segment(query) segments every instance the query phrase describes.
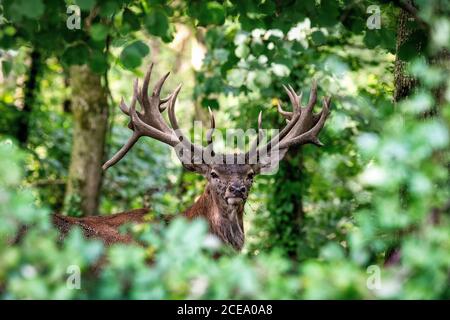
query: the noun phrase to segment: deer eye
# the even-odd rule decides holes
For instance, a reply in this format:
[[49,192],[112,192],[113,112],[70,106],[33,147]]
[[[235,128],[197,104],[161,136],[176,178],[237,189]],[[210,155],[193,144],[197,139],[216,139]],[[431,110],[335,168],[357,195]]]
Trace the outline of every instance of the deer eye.
[[212,173],[210,174],[212,178],[216,179],[216,178],[220,177],[216,174],[218,173],[212,172],[210,172]]

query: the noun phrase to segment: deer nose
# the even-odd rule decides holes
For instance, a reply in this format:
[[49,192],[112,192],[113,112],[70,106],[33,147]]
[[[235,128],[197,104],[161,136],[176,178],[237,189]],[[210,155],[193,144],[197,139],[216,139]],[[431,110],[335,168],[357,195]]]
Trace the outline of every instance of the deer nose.
[[246,191],[246,187],[242,185],[235,184],[231,184],[229,187],[230,190],[233,194],[238,195],[243,195]]

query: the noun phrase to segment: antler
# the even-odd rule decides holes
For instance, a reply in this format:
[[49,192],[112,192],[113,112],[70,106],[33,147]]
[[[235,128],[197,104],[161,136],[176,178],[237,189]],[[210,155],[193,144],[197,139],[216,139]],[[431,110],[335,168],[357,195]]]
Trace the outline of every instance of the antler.
[[259,158],[261,154],[266,154],[271,155],[270,150],[277,150],[281,153],[281,157],[285,154],[289,147],[311,143],[319,146],[323,145],[317,137],[323,127],[326,120],[330,112],[330,108],[331,98],[326,96],[323,100],[323,109],[318,113],[314,115],[313,110],[317,100],[317,83],[313,80],[308,104],[304,107],[301,106],[301,102],[302,94],[298,95],[291,86],[283,86],[287,93],[293,107],[293,111],[284,111],[278,101],[277,106],[277,110],[288,122],[284,128],[266,144],[262,146],[259,145],[261,138],[259,134],[255,144],[246,155],[246,159],[252,159]]
[[[148,88],[153,66],[152,62],[147,72],[141,89],[140,90],[137,78],[134,83],[133,94],[132,100],[129,107],[125,104],[123,97],[119,106],[122,112],[130,117],[130,121],[128,127],[133,131],[132,135],[123,147],[109,160],[101,167],[105,170],[112,166],[122,159],[134,145],[140,137],[147,136],[165,143],[174,148],[181,143],[186,148],[193,152],[192,156],[195,154],[203,155],[204,147],[193,144],[180,130],[175,114],[175,103],[179,92],[181,88],[181,84],[176,88],[174,92],[164,99],[160,98],[161,89],[163,85],[170,73],[165,74],[156,84],[151,95],[148,95]],[[167,106],[171,128],[166,123],[162,115]],[[211,111],[211,123],[214,130],[215,121]],[[136,100],[141,106],[141,111],[136,111]],[[212,139],[210,137],[208,143],[212,149]]]
[[[146,74],[141,89],[137,79],[134,81],[133,95],[129,108],[126,104],[123,97],[119,106],[122,112],[130,117],[129,128],[134,132],[124,146],[109,160],[103,166],[104,171],[122,159],[142,136],[147,136],[160,141],[174,147],[184,166],[188,169],[194,171],[203,171],[202,164],[211,164],[206,162],[209,158],[204,155],[212,156],[214,160],[222,161],[228,156],[223,154],[215,155],[213,148],[213,134],[215,127],[215,119],[210,107],[211,128],[207,134],[207,148],[194,144],[184,135],[179,126],[175,114],[175,105],[177,97],[181,89],[181,84],[167,97],[161,100],[160,95],[162,87],[170,73],[165,74],[155,85],[152,94],[148,96],[148,90],[153,64],[151,64]],[[289,121],[284,128],[266,144],[262,146],[260,144],[264,136],[262,128],[262,113],[260,112],[258,118],[258,136],[246,154],[244,159],[252,164],[257,163],[257,169],[262,168],[263,162],[258,163],[262,155],[272,155],[273,150],[279,151],[281,160],[289,147],[310,143],[321,146],[318,136],[330,112],[330,97],[325,97],[323,101],[323,109],[315,115],[313,109],[317,99],[317,83],[313,81],[308,104],[304,107],[300,106],[302,94],[298,95],[291,86],[283,86],[287,93],[294,110],[285,112],[278,101],[277,111]],[[168,109],[169,126],[164,119],[161,113]],[[136,101],[141,105],[141,111],[136,111]],[[190,151],[189,158],[184,155],[185,151]],[[181,149],[175,148],[181,145]],[[239,155],[234,154],[233,158]]]

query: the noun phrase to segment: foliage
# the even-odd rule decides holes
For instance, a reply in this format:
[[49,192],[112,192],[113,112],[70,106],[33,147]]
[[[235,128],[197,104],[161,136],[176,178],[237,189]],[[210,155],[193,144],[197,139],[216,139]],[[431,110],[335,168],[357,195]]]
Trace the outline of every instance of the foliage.
[[[168,228],[154,224],[137,231],[145,247],[133,245],[115,245],[106,249],[97,241],[87,241],[78,229],[72,231],[63,243],[57,243],[57,232],[51,227],[49,212],[43,209],[38,209],[30,205],[32,197],[29,191],[18,189],[21,177],[19,161],[24,158],[11,143],[2,141],[1,146],[1,173],[2,181],[0,216],[3,222],[0,231],[1,244],[0,249],[1,262],[0,266],[1,298],[51,298],[56,299],[79,298],[121,298],[144,299],[179,298],[210,298],[291,297],[298,287],[292,277],[284,274],[288,269],[288,263],[275,256],[259,257],[254,261],[242,256],[238,256],[224,252],[221,258],[214,260],[211,255],[218,250],[218,241],[207,236],[205,223],[201,220],[190,223],[178,218]],[[82,273],[81,290],[71,289],[66,284],[70,275],[71,266],[76,266]],[[31,226],[15,246],[8,245],[24,223]],[[104,259],[108,262],[94,278],[89,271]],[[266,284],[271,288],[267,291],[262,289]]]

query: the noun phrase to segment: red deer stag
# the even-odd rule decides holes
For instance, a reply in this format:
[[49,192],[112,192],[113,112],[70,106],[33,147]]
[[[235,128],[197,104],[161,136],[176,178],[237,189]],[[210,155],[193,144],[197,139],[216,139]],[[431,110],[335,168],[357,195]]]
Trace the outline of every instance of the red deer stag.
[[[285,87],[294,111],[284,111],[279,103],[278,112],[287,119],[287,125],[266,143],[262,143],[263,133],[261,126],[261,112],[258,119],[258,133],[256,139],[246,154],[215,154],[213,147],[213,133],[215,126],[214,116],[210,109],[211,127],[207,135],[207,146],[195,145],[181,132],[175,114],[175,103],[182,85],[176,88],[174,92],[164,99],[160,98],[161,89],[169,74],[164,75],[156,84],[151,95],[147,95],[153,63],[146,74],[142,87],[138,87],[138,79],[134,84],[134,92],[129,108],[122,99],[120,107],[123,113],[130,117],[129,127],[133,133],[127,143],[108,161],[103,166],[104,171],[114,165],[124,157],[140,137],[147,136],[160,141],[174,148],[184,167],[205,177],[208,182],[203,193],[194,204],[182,214],[189,219],[200,217],[208,222],[210,232],[235,249],[240,250],[244,244],[243,211],[254,177],[274,163],[267,162],[276,154],[276,163],[284,157],[289,147],[309,143],[321,146],[318,136],[330,112],[330,97],[323,98],[323,109],[317,114],[312,112],[317,99],[317,85],[313,81],[308,104],[304,108],[301,104],[301,96],[297,95],[291,86]],[[54,215],[54,222],[64,233],[73,225],[79,225],[84,231],[86,235],[101,238],[107,243],[132,241],[130,236],[119,233],[118,228],[125,223],[134,222],[144,222],[145,208],[104,217],[95,217],[75,218],[58,215]],[[168,109],[169,126],[163,118],[162,112]],[[141,105],[141,111],[136,111],[136,101]]]

